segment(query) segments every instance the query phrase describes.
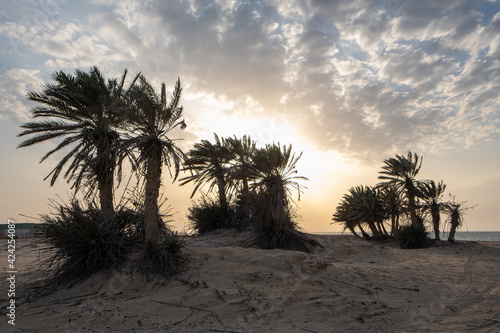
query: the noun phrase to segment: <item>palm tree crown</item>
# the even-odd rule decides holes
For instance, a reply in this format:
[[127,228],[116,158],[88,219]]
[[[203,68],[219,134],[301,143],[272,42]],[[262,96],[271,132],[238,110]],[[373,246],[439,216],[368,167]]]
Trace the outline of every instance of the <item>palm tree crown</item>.
[[177,80],[170,101],[167,100],[165,83],[162,83],[160,95],[158,95],[152,86],[142,75],[138,84],[133,87],[128,94],[130,113],[127,118],[126,128],[128,129],[127,139],[122,144],[123,150],[131,152],[138,151],[138,158],[132,157],[135,170],[145,169],[145,197],[144,201],[145,219],[145,233],[146,241],[159,242],[161,220],[159,216],[158,198],[161,185],[162,165],[166,165],[169,171],[175,180],[185,159],[185,155],[182,151],[168,135],[175,127],[186,128],[185,122],[181,120],[183,108],[179,105],[182,91],[180,79]]
[[17,136],[36,135],[22,143],[17,147],[26,147],[53,139],[64,138],[56,147],[43,156],[40,162],[46,160],[49,156],[68,147],[73,146],[45,179],[51,177],[50,183],[51,187],[67,164],[68,165],[64,177],[69,180],[74,180],[73,187],[78,190],[82,182],[91,179],[87,184],[89,193],[94,191],[96,184],[99,189],[101,208],[104,212],[110,213],[113,209],[113,180],[116,167],[116,153],[113,148],[119,137],[116,128],[120,124],[124,107],[122,96],[127,71],[125,70],[120,81],[105,79],[97,67],[92,67],[88,73],[77,69],[74,75],[66,74],[62,71],[56,72],[52,75],[55,84],[47,84],[41,93],[31,92],[27,95],[29,100],[42,104],[32,109],[32,118],[43,118],[47,120],[26,123],[20,127],[26,129]]
[[394,187],[398,193],[405,193],[408,203],[408,207],[410,214],[412,224],[418,227],[423,227],[423,223],[416,214],[416,201],[420,182],[415,179],[420,170],[423,159],[419,156],[409,151],[407,157],[398,155],[394,158],[386,159],[382,167],[383,171],[378,172],[383,175],[378,177],[378,178],[386,181],[380,185],[384,184],[387,186]]
[[279,143],[275,144],[268,144],[265,148],[259,149],[255,152],[252,169],[256,172],[255,176],[256,180],[253,184],[253,188],[263,195],[265,199],[262,212],[265,216],[261,217],[262,220],[272,224],[277,229],[293,229],[290,208],[293,189],[297,190],[299,201],[302,190],[298,180],[309,180],[305,177],[301,176],[294,176],[297,172],[296,165],[303,153],[298,155],[292,154],[292,145],[280,147]]
[[422,182],[420,190],[421,192],[421,196],[424,201],[423,207],[424,211],[430,212],[433,222],[433,226],[435,235],[435,239],[439,240],[440,213],[444,206],[440,201],[444,193],[446,188],[446,184],[441,181],[437,184],[432,180],[428,180],[430,181]]
[[181,179],[181,185],[193,182],[195,186],[191,198],[202,185],[209,184],[209,193],[216,185],[219,193],[219,202],[222,208],[227,209],[228,205],[227,192],[230,179],[230,168],[229,163],[233,160],[234,154],[214,132],[215,143],[205,140],[195,144],[193,149],[187,153],[188,157],[186,161],[186,167],[182,170],[192,173]]

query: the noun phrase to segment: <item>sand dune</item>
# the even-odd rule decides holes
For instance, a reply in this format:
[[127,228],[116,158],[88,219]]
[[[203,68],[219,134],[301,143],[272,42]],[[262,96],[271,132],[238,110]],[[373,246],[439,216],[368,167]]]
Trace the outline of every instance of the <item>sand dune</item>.
[[[481,243],[465,242],[418,250],[401,250],[390,244],[374,244],[348,236],[314,236],[323,246],[310,254],[278,250],[267,251],[243,247],[245,235],[223,232],[187,240],[187,250],[190,260],[190,269],[169,283],[146,282],[141,276],[116,273],[108,280],[97,276],[69,289],[61,289],[34,302],[26,302],[26,285],[33,280],[41,254],[37,253],[41,246],[36,239],[22,239],[18,241],[18,305],[15,330],[7,322],[5,313],[6,293],[2,291],[2,317],[0,331],[41,332],[317,332],[500,332],[500,243]],[[6,240],[1,240],[2,254],[6,258]],[[7,282],[2,278],[1,290],[7,290]],[[2,271],[6,272],[6,259],[2,263]]]

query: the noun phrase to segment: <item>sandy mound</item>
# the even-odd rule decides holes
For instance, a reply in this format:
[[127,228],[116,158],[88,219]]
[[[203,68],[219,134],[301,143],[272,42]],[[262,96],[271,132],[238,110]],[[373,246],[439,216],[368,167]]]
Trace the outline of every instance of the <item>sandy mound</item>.
[[[30,332],[460,332],[500,332],[500,244],[466,242],[419,250],[401,250],[390,244],[374,244],[348,236],[314,236],[323,246],[311,254],[278,250],[267,251],[243,247],[246,235],[224,232],[187,240],[191,268],[169,283],[147,282],[139,276],[116,273],[109,280],[97,276],[69,289],[65,288],[34,302],[24,302],[26,284],[33,279],[40,256],[37,239],[19,239],[18,257],[18,304],[15,331]],[[13,331],[6,319],[3,305],[0,332]],[[4,254],[7,242],[2,239],[1,246]],[[2,279],[1,289],[6,291],[7,283]],[[6,271],[6,263],[2,262],[2,271]],[[7,298],[2,298],[2,304],[7,304]]]

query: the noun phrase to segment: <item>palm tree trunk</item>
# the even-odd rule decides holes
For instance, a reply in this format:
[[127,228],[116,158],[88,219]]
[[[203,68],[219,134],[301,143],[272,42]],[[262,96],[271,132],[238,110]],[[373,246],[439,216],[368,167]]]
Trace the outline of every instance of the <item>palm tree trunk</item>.
[[458,215],[454,213],[452,216],[451,222],[451,226],[448,238],[448,242],[454,242],[455,240],[455,236],[456,230],[458,226],[459,222],[459,217]]
[[353,235],[359,238],[364,238],[361,236],[357,233],[356,232],[354,227],[351,226],[349,227],[348,228]]
[[99,195],[101,211],[104,218],[108,218],[114,214],[113,199],[114,173],[114,165],[115,167],[114,155],[106,151],[106,147],[98,147],[98,155],[97,153],[98,164],[96,170],[95,169],[98,185]]
[[437,204],[433,204],[431,207],[431,213],[433,221],[433,226],[436,240],[440,240],[440,233],[439,229],[440,225],[440,220],[439,207]]
[[245,177],[245,179],[243,179],[243,197],[244,217],[247,221],[250,217],[249,198],[249,190],[248,181]]
[[105,178],[98,182],[98,187],[100,195],[100,204],[103,217],[107,218],[113,215],[114,211],[113,206],[113,177],[102,177]]
[[361,225],[362,224],[358,222],[357,225],[361,232],[364,238],[368,240],[372,238],[364,231],[364,230]]
[[223,177],[218,177],[217,181],[219,193],[219,202],[223,210],[227,210],[228,208],[228,206],[226,194],[225,189],[226,191],[226,183]]
[[391,236],[394,235],[394,234],[397,229],[396,215],[393,210],[391,213]]
[[377,228],[374,222],[367,222],[368,225],[372,233],[373,237],[378,238],[382,235],[381,234],[379,230]]
[[382,231],[385,236],[389,236],[389,235],[383,223],[384,222],[379,222],[379,224],[381,227]]
[[412,224],[416,227],[421,228],[423,227],[423,225],[419,219],[416,213],[416,209],[415,196],[410,189],[408,193],[409,208],[410,216]]
[[159,192],[161,184],[161,158],[158,156],[149,156],[147,164],[144,209],[145,218],[144,222],[145,234],[145,238],[146,242],[159,243],[161,233],[160,226],[160,220],[158,202]]

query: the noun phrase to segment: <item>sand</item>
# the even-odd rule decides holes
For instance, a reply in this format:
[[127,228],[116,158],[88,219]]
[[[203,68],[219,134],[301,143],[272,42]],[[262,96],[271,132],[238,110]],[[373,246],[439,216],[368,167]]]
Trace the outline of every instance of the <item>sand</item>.
[[[39,251],[42,246],[37,238],[19,239],[16,256],[18,269],[16,291],[18,291],[15,328],[7,323],[7,281],[2,279],[0,332],[268,332],[500,332],[500,242],[463,242],[416,250],[402,250],[389,243],[383,244],[371,243],[349,236],[314,236],[324,247],[315,249],[312,254],[279,250],[262,250],[244,247],[244,236],[227,231],[187,240],[187,250],[190,260],[190,268],[184,273],[168,283],[148,282],[139,276],[116,273],[108,280],[97,276],[71,288],[63,288],[52,294],[32,302],[24,301],[33,296],[26,292],[26,286],[35,280],[39,261],[43,256]],[[7,271],[6,240],[0,240],[2,250],[1,265],[2,275]]]

